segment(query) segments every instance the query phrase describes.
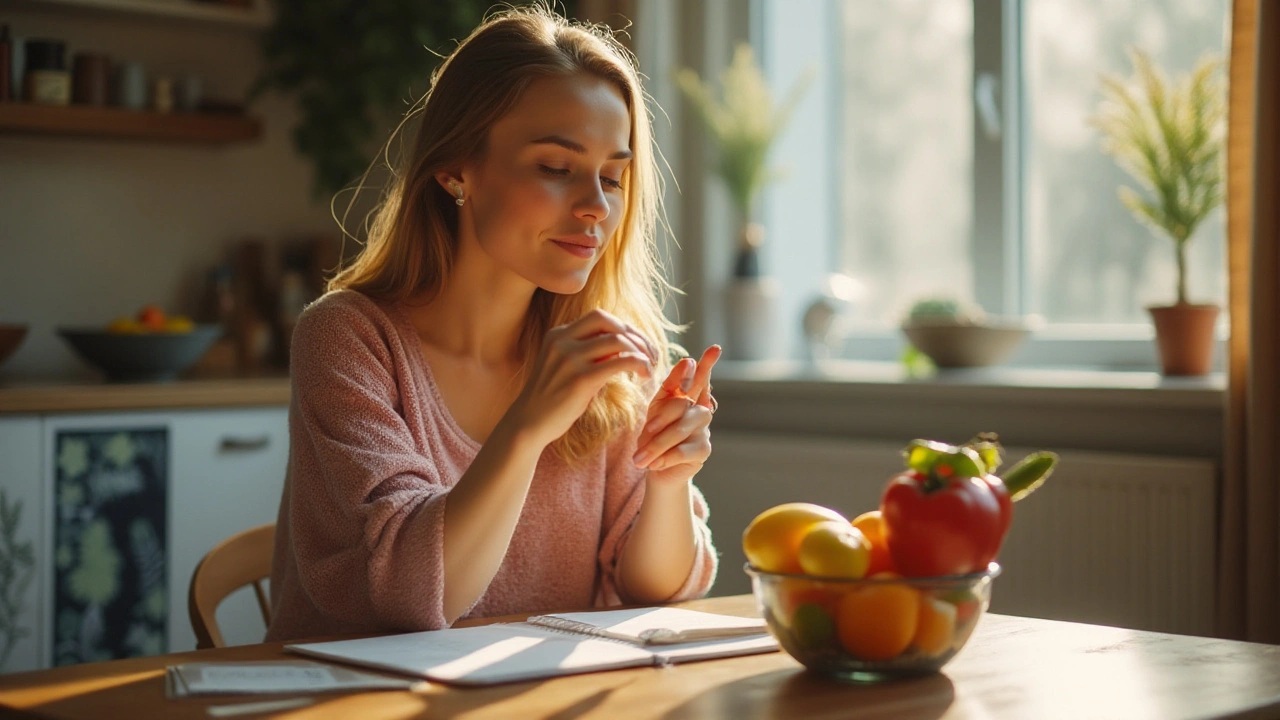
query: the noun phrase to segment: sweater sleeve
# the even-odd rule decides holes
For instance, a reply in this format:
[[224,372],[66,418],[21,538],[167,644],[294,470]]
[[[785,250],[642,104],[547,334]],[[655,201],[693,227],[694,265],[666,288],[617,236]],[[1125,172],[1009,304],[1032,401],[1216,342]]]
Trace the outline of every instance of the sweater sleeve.
[[[637,449],[638,432],[633,432],[614,442],[607,457],[604,517],[601,543],[598,557],[600,580],[595,600],[595,606],[612,606],[631,601],[621,595],[617,582],[619,560],[641,508],[645,492],[646,469],[635,467],[632,459]],[[674,602],[701,597],[710,589],[716,577],[718,561],[707,520],[709,508],[700,490],[695,485],[690,488],[695,524],[695,550],[693,566],[683,585],[665,602]]]
[[416,445],[402,413],[402,389],[396,377],[405,377],[403,352],[395,352],[393,327],[350,303],[326,303],[322,300],[303,314],[295,330],[291,353],[292,382],[290,524],[301,588],[321,612],[340,621],[408,630],[434,629],[446,626],[442,605],[443,521],[447,489],[437,465]]

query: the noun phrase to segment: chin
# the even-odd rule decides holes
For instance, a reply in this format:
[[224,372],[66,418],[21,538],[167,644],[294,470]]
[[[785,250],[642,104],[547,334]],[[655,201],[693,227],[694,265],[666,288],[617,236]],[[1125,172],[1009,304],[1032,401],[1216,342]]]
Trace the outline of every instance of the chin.
[[585,287],[587,280],[587,275],[563,277],[549,278],[544,282],[537,283],[538,286],[545,291],[556,294],[565,295],[572,295],[582,291]]

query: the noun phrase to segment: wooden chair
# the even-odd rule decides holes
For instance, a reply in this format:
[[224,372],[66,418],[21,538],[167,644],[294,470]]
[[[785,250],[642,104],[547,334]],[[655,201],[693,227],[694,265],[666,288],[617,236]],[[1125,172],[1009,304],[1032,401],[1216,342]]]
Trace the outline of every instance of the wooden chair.
[[223,637],[217,625],[216,612],[218,605],[233,592],[247,585],[253,585],[264,622],[269,624],[271,613],[263,581],[269,577],[274,544],[275,524],[268,524],[238,533],[223,541],[207,553],[194,570],[189,589],[189,616],[197,641],[197,650],[226,646]]

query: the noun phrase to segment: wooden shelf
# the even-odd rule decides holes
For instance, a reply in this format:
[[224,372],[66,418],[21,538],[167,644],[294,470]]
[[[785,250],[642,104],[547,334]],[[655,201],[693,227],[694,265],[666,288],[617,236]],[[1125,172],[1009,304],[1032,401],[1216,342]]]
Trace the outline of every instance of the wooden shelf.
[[9,0],[6,5],[43,11],[72,12],[88,11],[139,15],[170,19],[217,23],[259,29],[267,27],[272,19],[266,0],[252,0],[250,5],[246,7],[192,0]]
[[74,105],[56,106],[21,103],[0,103],[0,134],[35,134],[104,139],[121,139],[218,145],[256,140],[261,136],[262,128],[258,119],[236,115],[188,113],[160,113],[108,107]]

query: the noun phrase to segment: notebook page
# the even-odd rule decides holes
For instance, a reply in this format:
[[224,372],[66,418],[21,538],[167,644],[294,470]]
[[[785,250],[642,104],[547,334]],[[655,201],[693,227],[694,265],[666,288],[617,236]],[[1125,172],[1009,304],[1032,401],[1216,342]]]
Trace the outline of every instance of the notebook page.
[[779,651],[779,645],[772,635],[767,634],[736,638],[731,638],[658,646],[654,646],[653,650],[664,664],[673,664],[678,663],[772,652]]
[[381,676],[306,660],[290,661],[208,662],[185,663],[167,668],[175,680],[174,695],[259,694],[353,690],[395,689],[410,690],[418,683],[407,679]]
[[767,626],[763,620],[689,610],[671,607],[649,607],[643,608],[553,614],[531,617],[529,623],[627,641],[647,645],[665,645],[712,639],[739,637],[767,634]]
[[457,629],[451,629],[331,642],[286,645],[286,650],[310,656],[386,670],[453,684],[480,685],[545,678],[594,671],[656,664],[658,660],[654,654],[641,648],[585,636],[573,636],[533,627],[512,625],[491,625]]

